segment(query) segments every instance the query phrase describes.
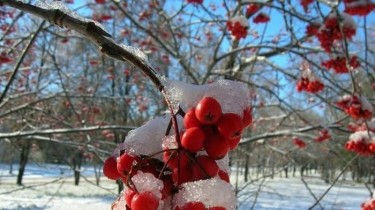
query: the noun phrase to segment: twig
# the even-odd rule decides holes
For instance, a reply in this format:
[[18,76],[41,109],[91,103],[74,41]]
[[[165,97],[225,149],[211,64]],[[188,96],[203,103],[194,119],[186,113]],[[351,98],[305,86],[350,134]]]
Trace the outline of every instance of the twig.
[[319,204],[320,202],[331,189],[336,183],[343,174],[349,167],[353,162],[355,160],[360,156],[358,154],[350,160],[340,173],[335,179],[332,183],[327,189],[317,200],[309,209],[310,210],[312,210],[315,206]]
[[18,59],[17,63],[12,72],[12,74],[4,89],[4,90],[0,97],[0,104],[1,104],[10,88],[10,87],[15,79],[18,72],[19,68],[23,62],[23,61],[27,54],[29,50],[33,44],[37,36],[42,29],[44,24],[45,24],[45,21],[43,21],[40,25],[36,32],[32,36],[30,41],[22,53],[21,57]]

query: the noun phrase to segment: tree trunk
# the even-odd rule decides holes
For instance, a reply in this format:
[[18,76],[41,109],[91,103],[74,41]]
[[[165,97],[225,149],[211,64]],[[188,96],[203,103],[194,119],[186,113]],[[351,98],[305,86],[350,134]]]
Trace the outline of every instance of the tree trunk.
[[31,143],[30,141],[26,141],[22,143],[20,157],[19,171],[17,177],[17,185],[22,185],[22,182],[25,169],[27,164],[29,153],[30,153]]
[[246,183],[248,181],[249,171],[249,155],[246,155],[245,164],[244,180]]
[[84,152],[81,150],[77,150],[74,155],[73,160],[74,179],[74,183],[77,187],[79,185],[80,177],[80,172],[83,156]]

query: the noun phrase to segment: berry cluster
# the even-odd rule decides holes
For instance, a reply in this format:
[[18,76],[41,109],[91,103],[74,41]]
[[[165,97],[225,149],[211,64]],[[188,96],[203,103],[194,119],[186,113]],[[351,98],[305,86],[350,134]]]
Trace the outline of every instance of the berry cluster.
[[236,39],[238,40],[247,36],[247,30],[249,26],[246,18],[242,16],[233,18],[232,19],[227,21],[227,25],[228,31],[230,31],[232,36]]
[[257,24],[260,23],[265,23],[270,21],[270,17],[266,14],[262,12],[259,13],[259,14],[254,17],[253,22]]
[[[349,40],[356,34],[356,25],[353,20],[351,16],[345,13],[340,14],[339,18],[335,13],[331,13],[327,18],[325,21],[323,26],[321,27],[316,35],[321,44],[321,45],[326,52],[331,52],[331,49],[335,41],[342,40],[345,38]],[[341,20],[343,21],[338,21]]]
[[354,133],[349,136],[349,139],[345,145],[345,147],[348,151],[352,151],[364,156],[374,155],[375,151],[375,133],[368,131],[359,131]]
[[312,23],[308,25],[307,25],[305,33],[309,36],[316,36],[318,33],[321,26],[321,24],[319,23]]
[[370,199],[364,203],[361,204],[361,210],[374,210],[375,208],[375,198],[371,198],[373,199]]
[[348,73],[349,71],[348,67],[349,65],[350,69],[355,69],[361,66],[358,60],[357,56],[354,56],[350,57],[349,63],[347,65],[347,60],[345,57],[341,56],[337,56],[337,57],[323,62],[322,65],[328,69],[329,69],[333,68],[336,74]]
[[301,2],[300,2],[305,12],[309,11],[308,10],[308,6],[312,3],[313,3],[314,0],[301,0]]
[[330,135],[329,130],[325,129],[324,129],[320,131],[319,132],[319,136],[314,139],[316,143],[317,142],[320,143],[327,140],[331,138],[331,133]]
[[342,97],[336,102],[337,106],[341,108],[349,115],[354,119],[368,119],[372,117],[373,112],[373,108],[366,98],[362,96],[360,97],[356,95],[346,95]]
[[300,148],[302,148],[306,147],[306,143],[301,139],[297,137],[294,137],[293,140],[293,144]]
[[305,91],[312,93],[316,93],[324,89],[324,85],[319,79],[309,68],[306,68],[302,70],[302,74],[300,79],[299,79],[297,83],[296,88],[298,92]]
[[203,0],[187,0],[188,3],[197,4],[203,4]]
[[137,155],[128,149],[123,149],[118,157],[112,156],[106,159],[103,168],[104,175],[113,180],[121,179],[126,185],[124,196],[125,204],[127,209],[136,210],[142,210],[146,209],[150,210],[165,209],[184,210],[191,209],[214,210],[227,210],[222,205],[208,206],[198,201],[187,202],[177,205],[173,200],[173,196],[179,193],[181,187],[188,183],[196,182],[202,180],[207,180],[215,177],[225,183],[229,183],[229,175],[225,170],[220,168],[218,161],[226,157],[228,152],[238,146],[243,129],[252,123],[251,107],[248,107],[243,110],[242,116],[234,113],[223,113],[220,103],[214,97],[204,97],[198,102],[196,106],[188,109],[183,118],[184,129],[179,132],[181,138],[177,135],[166,135],[163,140],[162,145],[162,150],[158,154],[162,154],[162,158],[158,159],[156,155]]
[[324,89],[324,85],[321,81],[317,80],[315,81],[311,81],[307,78],[301,78],[297,83],[297,84],[296,88],[298,92],[305,91],[312,93],[315,93],[320,91]]
[[375,4],[370,0],[344,0],[345,9],[344,12],[345,12],[352,15],[366,16],[367,15],[375,9]]
[[203,203],[198,201],[199,202],[189,202],[185,204],[181,207],[176,206],[175,210],[225,210],[225,208],[220,206],[216,206],[207,208],[206,207]]
[[260,5],[255,3],[249,3],[251,4],[247,5],[246,10],[246,16],[247,18],[253,15],[258,11],[260,10]]

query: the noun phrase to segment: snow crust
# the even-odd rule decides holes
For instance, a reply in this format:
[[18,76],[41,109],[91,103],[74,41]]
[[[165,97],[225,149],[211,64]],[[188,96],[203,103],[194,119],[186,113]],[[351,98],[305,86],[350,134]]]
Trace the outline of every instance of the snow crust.
[[367,144],[374,143],[375,143],[375,133],[371,132],[366,130],[367,131],[358,131],[354,133],[349,136],[349,140],[352,141],[356,142],[365,141],[363,142]]
[[221,104],[222,109],[223,113],[235,113],[241,116],[243,115],[243,111],[249,104],[250,99],[249,96],[249,90],[245,84],[240,82],[233,81],[227,80],[219,80],[213,83],[202,85],[196,85],[188,84],[183,82],[168,80],[166,86],[166,90],[167,94],[172,102],[175,110],[177,110],[179,106],[185,111],[194,106],[204,97],[208,96],[213,97]]
[[233,23],[238,22],[244,27],[249,27],[248,19],[246,17],[242,16],[236,16],[238,17],[234,17],[229,20]]
[[232,210],[236,209],[236,198],[234,189],[232,185],[220,179],[221,178],[214,178],[205,180],[201,180],[193,182],[189,182],[182,185],[182,189],[177,193],[175,197],[176,203],[180,208],[186,203],[194,201],[199,201],[205,204],[206,208],[216,206],[220,206],[224,207],[228,210]]

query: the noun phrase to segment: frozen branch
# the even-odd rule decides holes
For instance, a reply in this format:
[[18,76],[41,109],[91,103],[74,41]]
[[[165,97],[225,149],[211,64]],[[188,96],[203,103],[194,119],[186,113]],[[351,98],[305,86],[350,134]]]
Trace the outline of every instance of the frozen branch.
[[100,130],[124,130],[128,131],[133,129],[136,127],[130,126],[123,126],[108,125],[104,126],[94,126],[78,128],[55,129],[38,130],[26,131],[20,131],[9,133],[0,133],[0,139],[10,138],[21,137],[39,135],[49,135],[56,134],[73,133],[86,132]]
[[63,28],[67,28],[77,32],[87,38],[99,48],[101,52],[112,58],[122,61],[126,61],[140,69],[148,76],[160,91],[164,88],[160,80],[160,76],[143,56],[143,53],[136,48],[122,45],[115,43],[110,34],[105,31],[99,24],[92,20],[82,18],[75,14],[65,12],[60,9],[38,7],[21,1],[9,0],[0,0],[0,3],[30,13],[50,22],[50,23]]

